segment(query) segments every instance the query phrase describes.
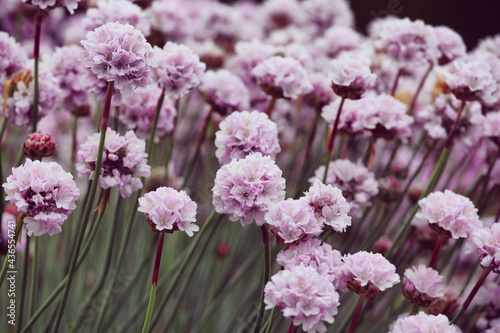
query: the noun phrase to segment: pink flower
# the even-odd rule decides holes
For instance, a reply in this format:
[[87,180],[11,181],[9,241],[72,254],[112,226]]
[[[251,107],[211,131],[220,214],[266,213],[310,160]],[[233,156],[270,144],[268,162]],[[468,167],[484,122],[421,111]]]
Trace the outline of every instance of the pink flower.
[[399,319],[394,323],[394,328],[388,333],[454,333],[458,333],[462,331],[454,325],[450,325],[449,321],[447,317],[441,314],[437,315],[428,315],[423,312],[419,312],[419,314],[411,316],[404,317]]
[[490,94],[494,91],[496,83],[490,71],[490,67],[486,62],[471,60],[473,61],[454,60],[443,74],[446,83],[458,99],[471,101],[472,100],[481,100],[488,99]]
[[[363,98],[358,100],[345,100],[341,113],[338,126],[339,130],[346,134],[353,136],[365,134],[367,131],[374,130],[378,120],[374,117],[375,109],[373,104],[366,98]],[[338,98],[331,103],[323,107],[321,116],[333,127],[341,100]]]
[[276,123],[270,120],[266,114],[258,111],[244,111],[240,112],[236,111],[231,114],[220,123],[219,127],[219,131],[216,132],[215,145],[217,149],[215,153],[221,164],[229,163],[233,159],[237,159],[242,158],[252,152],[259,152],[265,155],[269,155],[274,159],[276,154],[281,151],[278,140],[278,131]]
[[312,207],[313,207],[315,216],[327,229],[331,229],[337,232],[345,232],[347,227],[351,225],[351,218],[348,214],[350,210],[350,207],[343,195],[341,190],[331,185],[325,185],[318,179],[314,179],[313,183],[309,190],[305,194],[304,200]]
[[473,246],[481,260],[481,266],[485,268],[492,268],[495,273],[500,273],[500,223],[493,223],[490,228],[484,227],[473,231],[470,238],[472,242]]
[[389,288],[400,282],[400,278],[396,271],[396,267],[392,264],[379,253],[371,253],[365,251],[361,251],[354,254],[349,254],[344,258],[343,275],[347,282],[348,288],[358,294],[373,297],[383,293]]
[[258,152],[247,155],[244,159],[234,160],[227,164],[222,166],[217,172],[213,189],[213,204],[217,212],[221,214],[230,214],[230,220],[235,221],[239,220],[243,226],[252,223],[254,219],[259,227],[265,223],[264,216],[268,209],[268,205],[273,202],[278,202],[284,199],[285,195],[285,180],[282,176],[282,172],[272,159]]
[[416,215],[417,218],[421,218],[427,220],[432,228],[440,232],[444,232],[444,234],[455,239],[464,238],[468,237],[470,233],[478,228],[482,227],[482,223],[479,219],[476,208],[470,199],[461,195],[455,193],[449,190],[443,192],[437,191],[430,194],[425,198],[421,199],[418,203],[421,209]]
[[[145,152],[145,142],[137,137],[133,131],[128,131],[123,137],[109,128],[107,130],[104,148],[103,158],[100,172],[99,183],[105,189],[114,187],[118,189],[123,197],[128,197],[135,191],[143,187],[140,177],[149,177],[151,168],[147,163],[147,155]],[[86,142],[81,145],[78,154],[78,162],[76,166],[80,177],[84,177],[89,176],[89,179],[93,179],[99,143],[100,133],[95,133],[90,136]]]
[[406,114],[407,106],[392,96],[385,94],[373,95],[367,97],[366,103],[372,105],[372,122],[375,122],[375,127],[372,131],[374,137],[377,138],[381,137],[388,141],[396,138],[403,139],[409,138],[412,134],[411,129],[414,119],[410,116]]
[[439,65],[444,65],[454,60],[466,56],[466,47],[464,42],[461,36],[453,30],[445,26],[434,27],[434,31],[438,40],[438,48],[441,54],[441,55],[438,61]]
[[293,325],[298,326],[302,325],[302,329],[306,332],[311,333],[319,332],[324,333],[327,329],[323,321],[332,324],[334,321],[334,316],[338,313],[339,299],[339,295],[335,290],[333,285],[326,276],[318,274],[314,267],[299,265],[281,271],[271,277],[271,281],[267,283],[264,290],[265,296],[264,301],[266,305],[266,309],[271,309],[276,306],[280,307],[284,317],[289,318],[293,318]]
[[54,162],[47,162],[33,161],[28,158],[24,165],[12,169],[12,175],[9,176],[3,186],[7,195],[6,199],[16,206],[19,212],[26,215],[24,222],[29,236],[39,236],[45,234],[51,235],[61,232],[61,226],[68,216],[76,207],[75,201],[79,198],[80,192],[73,180],[73,176],[69,173],[64,171],[60,165]]
[[410,301],[410,302],[419,306],[427,307],[434,299],[443,297],[446,291],[446,286],[442,283],[443,277],[435,270],[422,264],[417,267],[407,268],[404,273],[403,284],[403,293]]
[[19,43],[17,43],[15,39],[5,32],[0,30],[0,85],[3,87],[5,80],[9,79],[11,75],[15,73],[25,67],[28,60],[26,53]]
[[145,213],[148,221],[154,231],[159,232],[165,231],[170,233],[177,230],[185,231],[188,236],[193,236],[193,232],[200,230],[198,225],[194,224],[196,221],[196,214],[197,204],[187,195],[185,191],[178,191],[169,187],[160,187],[155,191],[146,193],[143,197],[139,198],[139,206],[138,211]]
[[335,93],[340,96],[349,99],[360,99],[366,90],[375,84],[377,76],[371,72],[368,59],[355,57],[344,53],[340,58],[331,61],[331,70],[328,78],[332,81],[332,87]]
[[23,2],[31,4],[38,7],[43,10],[48,8],[49,9],[53,8],[54,7],[58,7],[65,6],[70,13],[72,15],[77,8],[78,4],[81,0],[22,0]]

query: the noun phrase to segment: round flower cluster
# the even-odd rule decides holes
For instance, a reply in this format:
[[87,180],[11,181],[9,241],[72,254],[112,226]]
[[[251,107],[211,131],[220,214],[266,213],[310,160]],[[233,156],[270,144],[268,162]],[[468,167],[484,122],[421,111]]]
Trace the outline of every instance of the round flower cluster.
[[[99,181],[100,185],[105,189],[114,187],[120,191],[122,197],[128,197],[135,191],[143,187],[140,177],[149,177],[151,168],[147,163],[147,155],[145,152],[145,142],[137,137],[133,131],[129,131],[123,136],[108,128],[106,134],[105,142]],[[82,144],[77,154],[78,162],[76,166],[80,177],[84,177],[88,176],[93,179],[97,158],[100,137],[100,133],[95,133],[90,136],[86,142]]]
[[306,332],[311,333],[319,332],[323,333],[326,332],[326,327],[323,321],[330,323],[334,323],[334,316],[338,313],[339,299],[339,294],[335,291],[332,283],[326,276],[318,274],[314,268],[298,265],[281,271],[271,277],[271,281],[266,284],[264,291],[265,295],[264,300],[267,310],[277,306],[281,307],[284,317],[293,318],[293,325],[298,326],[302,325],[302,329]]
[[[359,216],[364,208],[370,205],[370,198],[378,194],[378,184],[373,173],[369,171],[366,167],[359,163],[354,163],[348,160],[339,159],[335,161],[331,161],[329,167],[325,183],[339,188],[350,206],[352,216]],[[315,171],[315,175],[309,180],[311,183],[316,179],[322,179],[325,170],[325,166],[321,166]]]
[[12,173],[7,179],[3,186],[7,195],[5,200],[9,200],[12,204],[16,205],[18,212],[25,214],[24,222],[29,236],[39,236],[45,234],[51,235],[61,232],[61,226],[68,216],[76,207],[75,201],[79,198],[80,192],[76,185],[71,174],[64,171],[60,165],[54,162],[47,162],[33,161],[28,158],[24,165],[12,169]]
[[213,204],[217,212],[221,214],[230,214],[230,220],[235,221],[239,220],[242,225],[253,223],[254,218],[259,227],[265,223],[264,216],[268,209],[268,205],[273,202],[277,202],[283,200],[285,196],[285,180],[282,176],[282,172],[272,159],[268,156],[264,156],[260,153],[254,153],[247,156],[244,159],[234,160],[218,169],[214,183],[213,192]]
[[346,282],[342,277],[342,269],[343,263],[341,254],[339,251],[332,249],[331,245],[322,242],[318,239],[309,239],[309,240],[301,242],[296,245],[292,245],[287,249],[280,252],[277,256],[276,262],[281,265],[286,269],[289,269],[293,266],[298,266],[300,265],[314,267],[318,273],[327,277],[333,284],[335,288],[344,291],[348,291]]
[[405,139],[409,138],[412,134],[411,129],[414,119],[410,116],[406,114],[407,106],[392,96],[385,94],[379,95],[372,95],[368,97],[366,103],[372,106],[372,115],[373,119],[371,123],[375,123],[375,128],[371,130],[373,134],[374,138],[383,138],[387,140],[391,140],[396,138]]
[[236,111],[231,114],[221,122],[219,126],[220,130],[216,132],[215,145],[217,149],[215,153],[221,164],[229,163],[233,159],[237,159],[242,158],[252,152],[259,152],[265,155],[269,155],[274,159],[277,153],[281,151],[278,140],[278,131],[276,123],[270,120],[266,114],[258,111],[244,111],[240,112]]
[[265,93],[275,98],[288,98],[295,99],[300,95],[304,95],[312,91],[312,86],[308,78],[307,73],[303,66],[296,60],[294,58],[288,57],[273,56],[263,61],[252,70],[252,74],[254,75],[257,82]]
[[432,228],[439,233],[456,239],[469,237],[470,233],[478,228],[482,227],[482,223],[479,219],[476,208],[471,200],[464,196],[455,193],[449,190],[443,192],[437,191],[430,194],[425,198],[421,199],[418,203],[421,209],[416,215],[417,218],[421,218],[427,220]]
[[85,67],[89,68],[100,79],[115,82],[115,88],[119,90],[124,95],[130,95],[135,87],[143,87],[150,83],[152,75],[151,67],[156,65],[156,59],[152,47],[146,40],[143,34],[131,25],[112,22],[103,25],[93,31],[88,32],[85,40],[80,41],[85,50],[84,55],[82,60]]
[[54,155],[56,151],[56,144],[53,138],[48,134],[42,131],[38,132],[30,133],[26,139],[23,144],[23,152],[25,156],[34,159],[40,159],[43,157],[48,157]]
[[490,228],[485,227],[473,231],[471,235],[471,239],[473,246],[481,260],[481,266],[485,268],[492,268],[495,273],[500,273],[500,223],[493,223]]
[[278,244],[286,245],[295,244],[321,234],[323,224],[315,218],[313,208],[302,198],[297,200],[289,199],[275,203],[271,202],[268,206],[268,211],[265,215],[265,219],[269,226],[269,231],[276,236]]
[[361,251],[354,254],[349,254],[344,258],[343,277],[347,282],[347,287],[358,294],[368,297],[372,297],[384,293],[386,289],[390,288],[400,282],[400,278],[396,271],[396,267],[392,264],[379,253],[371,253],[365,251]]
[[441,314],[437,315],[438,316],[425,314],[424,312],[419,312],[419,314],[411,316],[400,318],[393,324],[393,328],[388,333],[406,333],[410,332],[415,333],[459,333],[462,331],[454,325],[450,325],[449,321],[447,317]]
[[328,229],[331,229],[337,232],[345,232],[347,227],[351,225],[351,218],[348,214],[350,210],[350,207],[343,195],[341,190],[330,185],[325,185],[318,179],[314,179],[312,185],[305,194],[305,200],[314,210],[315,217]]
[[[375,129],[376,123],[376,118],[372,116],[373,105],[369,104],[367,98],[363,98],[358,100],[345,100],[342,108],[338,126],[339,131],[351,136],[363,135],[367,131]],[[341,100],[337,98],[331,103],[323,107],[321,115],[333,128]]]
[[495,90],[496,83],[490,71],[490,67],[486,62],[480,61],[464,61],[459,59],[451,63],[447,70],[443,72],[444,79],[446,83],[456,97],[461,100],[482,100],[486,101],[490,98],[490,94]]
[[335,93],[340,96],[349,99],[360,99],[366,90],[375,84],[377,76],[371,72],[368,59],[354,57],[349,54],[344,54],[339,58],[331,61],[331,70],[328,78],[332,81],[332,87]]
[[202,78],[206,68],[205,64],[201,62],[199,56],[186,46],[169,42],[168,41],[162,49],[155,47],[154,49],[158,62],[158,67],[153,69],[155,75],[161,88],[165,88],[165,92],[171,99],[175,100],[185,95],[200,84]]
[[171,233],[177,230],[185,231],[188,236],[193,236],[193,232],[198,231],[200,227],[193,223],[196,222],[196,214],[197,204],[187,195],[185,191],[178,191],[169,187],[160,187],[154,191],[146,193],[143,197],[139,198],[139,206],[138,211],[145,214],[148,222],[156,233],[164,231]]
[[403,282],[403,293],[410,302],[419,306],[427,307],[435,299],[444,296],[447,287],[442,283],[443,277],[435,270],[424,265],[417,265],[419,266],[406,269],[404,273]]
[[82,0],[22,0],[23,2],[31,4],[38,7],[43,10],[46,9],[50,9],[56,7],[62,7],[62,6],[66,7],[68,11],[72,14],[74,14],[74,11],[78,8],[78,3]]
[[5,32],[0,30],[0,86],[4,87],[3,86],[5,81],[11,77],[15,73],[25,67],[28,60],[27,56],[24,50],[15,40],[15,39]]

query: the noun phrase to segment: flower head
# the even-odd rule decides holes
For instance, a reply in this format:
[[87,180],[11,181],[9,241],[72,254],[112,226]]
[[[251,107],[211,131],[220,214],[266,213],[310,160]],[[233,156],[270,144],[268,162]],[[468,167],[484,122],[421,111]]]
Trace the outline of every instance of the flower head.
[[270,120],[266,114],[258,111],[244,111],[240,112],[236,111],[231,114],[222,121],[219,126],[220,130],[216,132],[215,145],[217,149],[215,153],[221,164],[229,163],[233,159],[237,159],[242,158],[252,152],[259,152],[265,155],[269,155],[274,159],[275,155],[281,151],[278,140],[278,131],[276,123]]
[[335,93],[340,96],[349,99],[360,99],[367,89],[374,85],[377,76],[371,72],[368,60],[364,58],[353,57],[352,55],[344,54],[339,58],[331,61],[331,69],[329,77],[332,82],[332,87]]
[[371,121],[375,123],[375,128],[371,130],[375,138],[383,138],[387,140],[391,140],[396,138],[405,139],[409,138],[411,135],[411,126],[414,121],[412,117],[406,114],[407,106],[392,96],[385,94],[375,95],[367,97],[366,103],[373,106],[371,117],[373,117]]
[[468,61],[464,61],[459,59],[452,62],[448,68],[443,74],[446,83],[457,98],[461,100],[479,100],[488,99],[490,95],[495,88],[496,83],[490,71],[490,67],[486,62],[474,60]]
[[76,9],[77,9],[78,5],[78,3],[82,0],[22,0],[22,1],[33,5],[38,7],[43,10],[48,8],[49,9],[56,7],[62,7],[62,6],[66,7],[70,14],[73,14]]
[[455,239],[464,238],[468,237],[472,231],[483,226],[477,214],[477,209],[469,198],[463,196],[448,190],[444,192],[437,191],[432,193],[425,198],[421,199],[418,203],[421,209],[416,215],[417,218],[421,218],[427,220],[432,228],[446,235]]
[[296,327],[302,325],[302,329],[306,332],[311,333],[319,332],[323,333],[326,332],[326,327],[322,321],[329,323],[334,323],[334,316],[338,313],[339,299],[339,294],[334,290],[334,286],[327,277],[318,273],[315,268],[309,266],[297,265],[281,271],[271,277],[271,281],[267,283],[264,290],[266,309],[271,309],[276,306],[280,307],[284,317],[293,318],[293,323]]
[[451,29],[445,26],[434,27],[434,31],[438,40],[438,48],[441,54],[441,55],[438,61],[439,65],[444,65],[454,60],[466,56],[466,47],[464,42],[461,36],[457,33]]
[[146,193],[143,197],[139,198],[139,206],[138,211],[145,213],[148,221],[154,231],[159,232],[165,231],[170,233],[177,230],[185,231],[188,236],[193,236],[193,232],[198,231],[199,227],[195,224],[196,220],[196,214],[197,204],[187,195],[185,191],[178,191],[169,187],[160,187],[155,191]]
[[[378,120],[374,117],[375,109],[373,104],[368,102],[368,98],[362,98],[358,100],[345,100],[341,112],[339,120],[338,129],[345,134],[353,136],[366,134],[364,133],[375,129]],[[341,100],[341,99],[337,98],[331,103],[323,107],[321,115],[333,128]]]
[[450,325],[449,321],[447,317],[441,314],[437,315],[438,316],[425,314],[424,312],[419,312],[419,314],[411,316],[404,317],[397,320],[394,324],[393,329],[388,333],[406,333],[410,332],[415,333],[458,333],[462,331],[454,325]]
[[403,282],[403,293],[410,301],[410,302],[419,306],[427,307],[435,299],[444,296],[447,287],[442,283],[443,277],[435,270],[429,267],[422,265],[417,265],[419,266],[406,269],[404,273]]
[[472,242],[473,246],[481,260],[481,266],[485,268],[492,268],[495,273],[500,273],[500,223],[494,223],[490,228],[484,227],[473,231],[470,238]]
[[24,50],[15,40],[15,39],[5,32],[0,30],[0,86],[3,86],[4,82],[12,75],[23,68],[24,68],[28,60],[27,56]]
[[[149,177],[151,167],[147,163],[147,155],[145,152],[145,142],[137,137],[133,131],[128,131],[123,137],[109,128],[107,129],[99,181],[100,185],[105,189],[113,187],[117,188],[123,197],[128,197],[135,191],[142,188],[143,185],[139,177]],[[80,177],[88,177],[93,180],[97,158],[100,134],[95,133],[90,136],[86,142],[82,144],[77,154],[78,158],[77,168]]]
[[252,223],[254,219],[259,227],[265,223],[264,216],[268,209],[268,205],[273,202],[277,202],[283,200],[285,196],[285,180],[282,176],[282,172],[272,159],[257,152],[246,156],[245,158],[237,160],[233,160],[219,169],[216,175],[213,191],[213,203],[217,212],[221,214],[230,214],[230,220],[235,221],[239,220],[243,226]]
[[26,139],[23,145],[23,151],[24,155],[30,158],[35,159],[40,159],[43,157],[48,157],[54,155],[56,151],[56,144],[53,138],[48,134],[42,131],[38,132],[30,133]]
[[12,169],[12,173],[7,179],[3,186],[7,195],[6,199],[16,206],[18,211],[26,215],[24,222],[29,236],[33,235],[38,236],[45,234],[52,235],[61,231],[61,226],[68,216],[76,207],[75,201],[79,198],[80,192],[73,180],[73,176],[69,173],[64,171],[60,165],[54,162],[47,162],[33,161],[28,158],[24,165]]
[[85,66],[90,69],[100,79],[104,79],[107,81],[115,81],[115,88],[119,89],[124,95],[130,95],[132,91],[135,87],[143,87],[149,84],[152,74],[151,66],[156,66],[156,61],[152,47],[146,40],[143,34],[131,25],[112,22],[103,25],[93,31],[87,32],[86,39],[81,42],[85,50],[84,55],[82,60]]

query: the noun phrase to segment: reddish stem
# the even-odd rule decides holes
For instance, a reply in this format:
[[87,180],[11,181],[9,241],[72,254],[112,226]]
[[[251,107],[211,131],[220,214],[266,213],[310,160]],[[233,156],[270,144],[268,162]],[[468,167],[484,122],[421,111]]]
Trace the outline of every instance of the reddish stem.
[[328,151],[332,151],[334,144],[334,142],[338,127],[340,116],[344,102],[345,102],[345,97],[342,97],[339,107],[337,111],[336,119],[335,120],[334,125],[327,148],[328,148]]
[[277,98],[273,97],[272,97],[270,101],[266,110],[266,114],[268,115],[269,119],[271,119],[271,116],[274,109]]
[[294,326],[293,323],[293,319],[292,322],[290,325],[289,330],[288,328],[287,333],[296,333],[298,330],[298,326]]
[[100,131],[106,131],[108,126],[108,122],[110,114],[111,102],[114,85],[114,81],[108,81],[106,97],[102,116],[100,126]]
[[360,295],[360,297],[354,314],[348,333],[354,333],[357,323],[360,314],[363,306],[363,303],[366,297],[365,295]]
[[453,135],[457,127],[463,110],[465,106],[466,101],[464,100],[462,100],[458,111],[457,112],[456,118],[449,133],[444,147],[446,148],[450,148],[452,144],[453,140]]
[[437,262],[437,260],[441,245],[441,236],[439,233],[438,235],[433,253],[430,261],[429,266],[431,268],[435,268],[435,266]]
[[158,282],[159,269],[160,267],[162,252],[163,244],[164,240],[165,232],[161,232],[159,237],[157,250],[154,268],[152,278],[152,285],[156,286]]
[[400,69],[397,74],[392,88],[391,91],[391,96],[394,96],[397,88],[399,79],[402,74],[403,71]]

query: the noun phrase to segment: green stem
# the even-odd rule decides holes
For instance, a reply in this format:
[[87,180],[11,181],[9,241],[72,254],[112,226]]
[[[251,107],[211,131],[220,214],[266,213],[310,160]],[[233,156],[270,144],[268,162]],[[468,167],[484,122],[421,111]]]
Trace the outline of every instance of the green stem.
[[93,202],[99,179],[101,167],[108,122],[111,103],[111,99],[114,85],[114,81],[109,81],[108,83],[106,97],[100,127],[100,131],[101,131],[96,164],[94,170],[95,170],[90,192],[89,199],[86,205],[82,223],[79,230],[75,247],[71,261],[68,274],[68,281],[65,285],[62,298],[58,309],[53,330],[54,333],[58,333],[61,322],[72,281],[72,279],[76,269],[76,264],[83,240],[91,212]]
[[411,317],[411,315],[415,315],[417,314],[419,309],[419,305],[415,304],[414,304],[411,310],[410,315]]
[[279,308],[277,306],[273,308],[268,322],[267,325],[268,326],[265,326],[261,332],[262,333],[265,328],[265,333],[271,333],[274,322],[277,312]]
[[32,129],[32,133],[37,131],[39,100],[39,65],[40,43],[41,28],[42,18],[42,10],[38,9],[36,16],[35,31],[34,50],[33,55],[34,53],[34,93],[33,108]]
[[39,250],[39,237],[35,237],[34,242],[34,253],[32,270],[31,289],[31,293],[29,311],[29,317],[31,317],[34,312],[34,309],[36,300],[36,296],[38,277],[38,272]]
[[[27,287],[28,281],[30,257],[29,254],[30,242],[30,237],[26,237],[26,242],[24,254],[24,264],[23,262],[24,269],[22,283],[22,289],[20,302],[19,304],[21,309],[25,309],[26,308],[25,304],[27,304],[25,302],[27,298],[28,291]],[[19,315],[18,328],[18,333],[23,323],[23,313],[26,311],[20,311]]]
[[264,271],[261,298],[257,319],[255,325],[253,332],[258,333],[260,329],[264,315],[265,310],[264,297],[264,290],[265,286],[270,279],[271,261],[270,252],[271,252],[269,236],[269,233],[265,224],[261,226],[262,237],[264,249]]
[[[14,238],[10,239],[8,243],[9,243],[8,249],[9,249],[4,259],[4,263],[0,275],[0,289],[2,285],[6,275],[9,270],[14,270],[15,268],[15,249],[19,235],[21,231],[25,215],[21,214],[17,220],[17,225],[15,231]],[[14,253],[9,253],[12,248]],[[9,244],[13,241],[13,245]],[[10,259],[11,263],[8,258],[14,258]]]
[[147,151],[148,157],[151,156],[153,147],[154,145],[155,135],[157,127],[159,117],[164,100],[165,96],[165,88],[164,88],[159,98],[155,112],[154,118],[149,140],[147,144]]

